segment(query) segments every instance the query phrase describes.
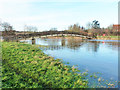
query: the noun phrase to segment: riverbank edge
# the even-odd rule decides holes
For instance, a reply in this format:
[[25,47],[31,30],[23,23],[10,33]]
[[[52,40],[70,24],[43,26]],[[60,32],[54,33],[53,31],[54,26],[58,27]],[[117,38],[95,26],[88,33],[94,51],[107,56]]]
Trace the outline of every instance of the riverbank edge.
[[98,40],[120,40],[120,38],[116,39],[117,38],[93,38],[93,40],[97,39]]
[[[51,84],[53,85],[44,84],[43,86],[53,87],[62,88],[86,88],[87,86],[87,81],[83,80],[80,74],[75,73],[79,71],[80,70],[77,70],[73,65],[73,67],[69,67],[63,64],[61,60],[57,59],[54,59],[54,58],[43,53],[43,51],[39,49],[38,48],[39,45],[31,45],[23,43],[15,42],[2,42],[3,62],[5,62],[9,63],[10,67],[14,69],[15,71],[18,70],[21,74],[25,74],[28,77],[32,77],[33,79],[37,79],[39,78],[34,78],[35,77],[31,72],[26,69],[28,69],[27,64],[28,66],[27,62],[29,61],[31,66],[39,67],[40,65],[41,71],[43,73],[43,77],[45,80],[46,75],[44,73],[48,72],[51,73],[49,72],[53,72],[55,73],[50,75],[53,77],[56,75],[55,74],[60,77],[60,79],[59,83],[61,83],[59,87],[59,85],[56,86],[56,83]],[[25,56],[20,54],[18,53],[23,53],[25,52],[20,50],[22,49],[28,51],[32,50],[33,55],[35,53],[37,53],[33,56],[31,53],[30,55],[34,57],[29,59],[32,59],[30,60],[26,59],[24,60],[20,59],[16,59],[16,62],[13,58],[16,53],[14,52],[17,52],[17,54],[16,58],[20,57],[20,56],[24,57],[25,58],[27,58],[27,54],[25,54]],[[47,82],[48,80],[50,84],[50,78],[48,73],[47,76]],[[18,69],[22,67],[23,66],[27,68],[21,68],[20,72]],[[43,71],[41,70],[48,69],[46,70],[49,70],[45,72]],[[40,78],[41,82],[43,80],[43,83],[41,84],[45,83],[43,79],[42,80]],[[12,56],[6,52],[12,53],[10,54],[14,55]],[[52,70],[48,68],[53,68],[56,70]],[[39,76],[38,72],[36,73],[34,73],[38,76]],[[60,76],[64,77],[63,81]],[[73,80],[73,83],[69,82],[69,81]],[[42,54],[42,56],[40,56],[38,55]],[[28,71],[28,73],[27,73],[24,71]],[[34,76],[29,76],[31,74]],[[21,63],[22,63],[24,64],[20,65]],[[54,80],[55,82],[58,80]],[[57,73],[59,74],[56,74],[56,71]],[[66,80],[66,81],[64,80],[65,78]],[[18,45],[19,47],[16,46]],[[36,57],[41,57],[39,58]],[[37,60],[34,59],[39,59]],[[38,82],[40,83],[39,80]],[[66,83],[67,80],[67,85]],[[19,68],[19,64],[20,66]],[[58,72],[59,71],[61,72]]]
[[120,40],[120,36],[98,36],[94,39],[103,40]]
[[[82,38],[81,37],[71,36],[67,36],[63,37],[61,36],[58,37],[52,36],[48,37],[34,37],[35,39],[40,38],[46,38],[55,39],[62,38],[71,39],[69,38],[81,39],[82,41]],[[108,37],[110,36],[106,37],[101,37],[103,36],[94,38],[90,39],[92,40],[96,40],[94,39],[101,40],[120,40],[120,37],[115,36],[117,37],[116,38]],[[29,38],[25,39],[21,39],[20,41],[28,40],[32,40],[32,38]]]

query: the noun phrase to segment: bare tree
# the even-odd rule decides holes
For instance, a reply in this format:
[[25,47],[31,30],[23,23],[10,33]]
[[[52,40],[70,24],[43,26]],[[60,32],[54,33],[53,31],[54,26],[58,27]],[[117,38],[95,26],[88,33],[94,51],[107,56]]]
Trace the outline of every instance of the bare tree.
[[24,31],[36,32],[38,30],[36,26],[32,26],[24,25]]
[[79,34],[86,35],[87,35],[87,32],[85,31],[83,25],[82,27],[77,23],[73,25],[71,25],[68,27],[68,31],[67,29],[66,31]]
[[38,30],[36,26],[33,26],[32,29],[33,32],[37,32],[37,30]]
[[13,30],[13,26],[11,25],[7,22],[2,22],[4,23],[0,22],[0,28],[2,32],[2,35],[6,35],[4,36],[9,35],[7,36],[11,35],[15,35],[15,30]]
[[57,31],[57,28],[53,27],[55,28],[51,28],[50,31]]
[[13,27],[7,22],[3,22],[2,24],[1,22],[1,26],[3,30],[4,31],[8,31],[13,30]]
[[112,24],[108,26],[107,29],[112,30],[113,28],[113,24]]
[[92,23],[90,22],[89,21],[86,25],[87,30],[88,29],[92,29]]
[[[34,32],[34,35],[32,36],[33,39],[36,31],[37,31],[37,27],[33,26],[28,25],[30,26],[26,25],[24,25],[24,37],[26,40],[26,37],[31,37],[31,36],[29,34],[32,33]],[[29,33],[27,36],[26,34],[25,36],[26,31],[28,33]]]

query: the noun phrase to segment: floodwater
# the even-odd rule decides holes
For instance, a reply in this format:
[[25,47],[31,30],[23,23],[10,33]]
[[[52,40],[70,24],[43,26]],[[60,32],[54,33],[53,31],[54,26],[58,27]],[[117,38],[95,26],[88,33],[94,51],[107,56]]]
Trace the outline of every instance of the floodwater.
[[[104,84],[99,82],[98,81],[99,78],[105,82],[109,81],[111,83],[118,81],[118,42],[120,42],[120,41],[116,40],[84,40],[73,38],[38,38],[35,40],[35,44],[40,45],[44,45],[48,47],[44,48],[44,49],[40,47],[44,52],[45,53],[55,58],[57,58],[62,59],[65,64],[73,66],[73,65],[77,65],[76,66],[83,74],[84,72],[88,73],[87,78],[87,79],[91,80],[89,84],[90,85],[94,87],[94,85],[97,81],[99,84],[99,86],[102,85],[104,86]],[[31,43],[31,40],[27,40],[27,42]],[[117,83],[116,82],[116,86],[113,87],[117,87]],[[69,64],[67,63],[68,61],[69,63]]]

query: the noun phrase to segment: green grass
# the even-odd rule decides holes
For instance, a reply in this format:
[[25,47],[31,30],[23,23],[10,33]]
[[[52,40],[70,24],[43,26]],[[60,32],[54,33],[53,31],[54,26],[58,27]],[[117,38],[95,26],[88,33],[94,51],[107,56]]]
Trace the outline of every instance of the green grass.
[[116,39],[116,40],[120,39],[120,36],[97,36],[97,38],[101,38],[112,39]]
[[42,52],[42,50],[38,49],[38,46],[21,43],[13,42],[2,42],[2,88],[86,88],[88,87],[88,83],[86,80],[82,79],[83,77],[79,74],[76,72],[80,71],[76,69],[76,68],[64,65],[62,61],[58,59],[54,59],[54,58],[47,55]]

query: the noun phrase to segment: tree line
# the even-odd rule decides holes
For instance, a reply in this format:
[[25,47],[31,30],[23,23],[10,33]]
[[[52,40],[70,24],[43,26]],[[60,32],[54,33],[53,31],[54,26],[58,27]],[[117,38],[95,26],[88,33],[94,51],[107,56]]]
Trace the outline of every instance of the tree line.
[[[63,31],[78,33],[85,35],[96,36],[98,36],[96,35],[100,36],[104,34],[109,36],[110,35],[119,35],[119,32],[118,31],[113,29],[113,25],[110,25],[106,28],[100,28],[100,25],[99,21],[95,20],[91,22],[89,22],[87,23],[86,28],[82,26],[81,27],[78,23],[68,26],[68,29]],[[15,31],[16,32],[18,31],[14,30],[13,26],[7,22],[0,22],[0,28],[2,29],[3,35],[15,35]],[[24,25],[23,30],[24,30],[24,34],[27,33],[31,33],[38,32],[38,28],[36,26],[28,25]],[[54,27],[49,30],[50,31],[58,31],[57,28]]]

